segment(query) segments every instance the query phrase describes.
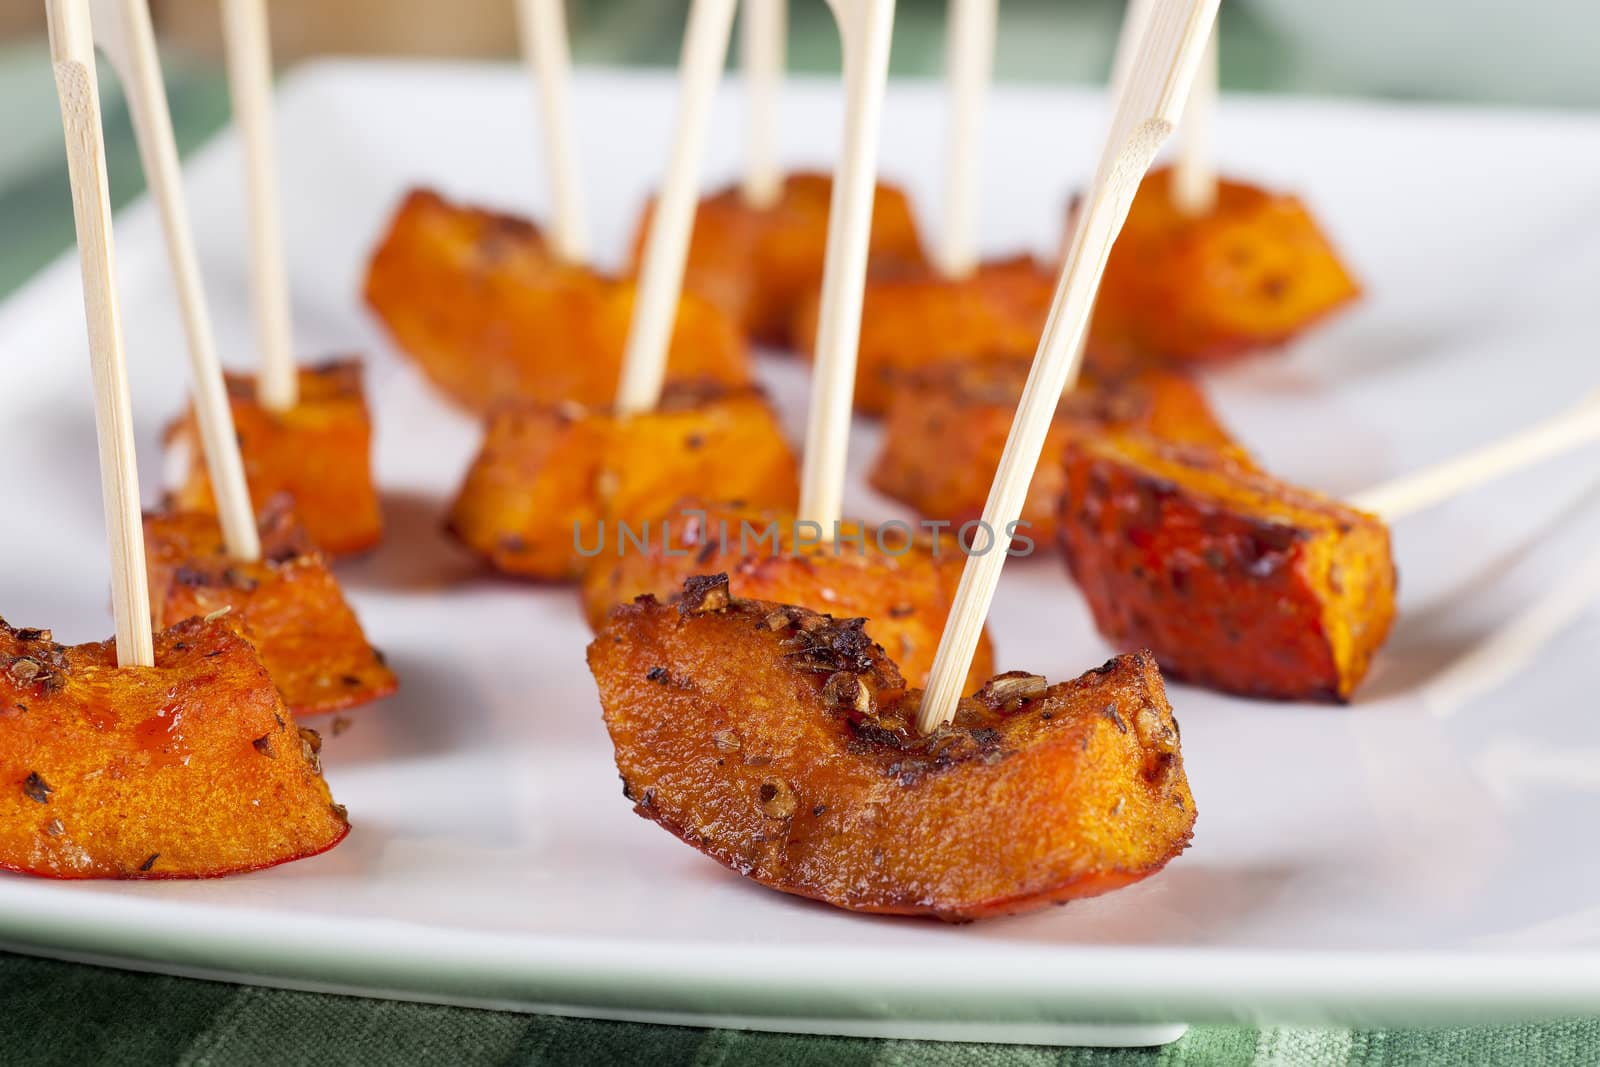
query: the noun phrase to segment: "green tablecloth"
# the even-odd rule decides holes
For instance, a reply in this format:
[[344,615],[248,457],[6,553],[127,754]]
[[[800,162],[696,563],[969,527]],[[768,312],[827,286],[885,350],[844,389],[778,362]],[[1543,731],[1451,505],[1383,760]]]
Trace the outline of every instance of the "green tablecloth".
[[[1082,1050],[843,1039],[674,1028],[499,1013],[264,989],[140,974],[0,954],[0,1064],[194,1064],[491,1063],[830,1064],[1242,1064],[1600,1064],[1600,1020],[1507,1027],[1412,1031],[1201,1026],[1173,1045],[1157,1050]],[[8,146],[0,145],[0,294],[8,293],[72,242],[72,224],[49,74],[41,46],[0,48],[0,94],[8,100]],[[1001,75],[1087,81],[1101,76],[1115,13],[1111,0],[1085,0],[1069,10],[1067,25],[1055,1],[1006,4],[999,46]],[[594,4],[599,13],[575,46],[579,62],[667,61],[674,46],[665,24],[682,18],[673,5],[637,7],[608,20],[605,4]],[[1305,86],[1245,8],[1224,24],[1228,85],[1251,88]],[[169,77],[176,124],[184,149],[199,143],[227,119],[227,100],[217,72],[180,62]],[[940,64],[939,6],[903,1],[894,49],[897,73],[930,73]],[[143,187],[126,118],[113,93],[107,97],[108,153],[114,203],[123,204]],[[824,68],[836,63],[836,47],[822,5],[795,5],[792,57],[795,68]]]
[[54,1065],[175,1063],[193,1067],[266,1064],[323,1067],[357,1063],[434,1064],[468,1067],[481,1064],[641,1064],[707,1067],[757,1063],[774,1067],[854,1067],[925,1064],[959,1067],[1008,1067],[1012,1065],[1283,1065],[1503,1064],[1592,1065],[1600,1060],[1600,1020],[1542,1025],[1409,1031],[1198,1026],[1173,1045],[1147,1050],[1078,1049],[868,1040],[669,1027],[513,1014],[236,986],[0,955],[0,1061],[38,1067]]

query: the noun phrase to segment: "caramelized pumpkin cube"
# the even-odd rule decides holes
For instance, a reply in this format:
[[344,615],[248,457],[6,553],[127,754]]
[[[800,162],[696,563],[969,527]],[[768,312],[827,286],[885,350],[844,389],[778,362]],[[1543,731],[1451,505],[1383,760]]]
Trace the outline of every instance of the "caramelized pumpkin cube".
[[[432,192],[417,190],[406,197],[369,265],[365,297],[396,343],[445,394],[469,410],[486,413],[503,402],[607,404],[614,398],[633,309],[634,285],[555,259],[537,228],[525,220],[451,204]],[[749,353],[735,321],[691,293],[680,302],[668,362],[668,379],[707,379],[734,385],[749,382]]]
[[[582,595],[590,625],[598,630],[610,608],[648,593],[665,599],[692,576],[727,572],[735,596],[791,604],[843,617],[865,616],[868,634],[887,649],[913,684],[925,683],[966,559],[953,534],[937,542],[912,534],[909,528],[879,529],[842,523],[839,535],[822,544],[823,530],[799,525],[792,513],[689,500],[679,501],[652,529],[642,549],[630,542],[603,546],[583,578]],[[993,673],[993,649],[986,631],[981,638],[968,679],[975,688]]]
[[[955,527],[981,517],[1029,370],[1027,363],[945,364],[900,377],[886,417],[882,448],[869,477],[876,488],[930,518],[949,520]],[[1183,373],[1151,370],[1130,377],[1106,379],[1087,378],[1062,399],[1047,435],[1042,455],[1025,500],[1018,531],[1041,550],[1056,541],[1056,515],[1065,478],[1059,458],[1069,437],[1133,428],[1170,440],[1222,446],[1232,443],[1195,381]]]
[[[293,409],[278,414],[259,404],[254,377],[230,372],[226,379],[231,409],[253,505],[259,512],[282,494],[292,498],[296,514],[317,547],[336,557],[373,548],[382,537],[382,516],[370,458],[372,427],[362,387],[362,363],[352,359],[299,369],[299,402]],[[168,440],[186,459],[187,478],[170,494],[170,503],[176,510],[215,513],[216,507],[193,408],[168,430]]]
[[[726,188],[702,200],[698,206],[685,271],[684,288],[713,304],[739,324],[747,336],[759,343],[777,346],[788,343],[790,320],[797,305],[821,289],[832,184],[829,174],[798,173],[786,176],[777,203],[765,208],[749,205],[739,187]],[[881,182],[876,186],[868,261],[875,267],[918,266],[924,262],[921,245],[908,197],[895,186]],[[635,236],[634,257],[636,267],[642,255],[654,201],[647,206]]]
[[952,724],[921,736],[912,725],[921,697],[855,621],[841,621],[796,607],[730,597],[726,580],[691,581],[676,605],[646,597],[613,611],[587,652],[625,790],[636,811],[722,864],[770,888],[856,911],[927,916],[956,921],[1020,912],[1112,890],[1154,874],[1188,845],[1196,813],[1181,759],[1178,730],[1152,657],[1122,656],[1074,681],[1048,685],[1042,677],[1016,673],[998,676],[961,704]]
[[1104,636],[1124,647],[1149,647],[1172,675],[1231,693],[1287,700],[1346,700],[1362,680],[1393,622],[1396,579],[1387,527],[1377,518],[1273,478],[1229,451],[1168,444],[1143,435],[1127,434],[1074,440],[1067,445],[1060,531],[1065,558]]
[[1198,218],[1184,215],[1172,201],[1172,170],[1160,169],[1145,177],[1106,266],[1091,332],[1097,346],[1138,350],[1155,357],[1183,361],[1216,361],[1283,344],[1358,297],[1361,289],[1299,199],[1233,181],[1219,181],[1215,210]]
[[465,545],[505,573],[546,580],[571,580],[582,575],[602,536],[619,537],[625,524],[635,535],[668,511],[687,486],[706,486],[759,507],[792,507],[798,494],[794,456],[763,393],[753,387],[730,389],[681,385],[668,387],[658,410],[626,417],[576,406],[503,408],[490,418],[484,442],[451,509],[448,527]]
[[229,558],[215,517],[195,512],[168,512],[144,516],[144,527],[154,626],[162,629],[194,616],[204,616],[227,608],[236,617],[292,711],[298,716],[326,713],[371,702],[395,692],[399,682],[369,641],[325,561],[296,522],[284,497],[264,511],[261,523],[262,559],[249,562]]
[[[1037,260],[1027,256],[981,263],[969,278],[945,278],[930,267],[880,271],[869,277],[864,294],[854,402],[859,411],[879,415],[889,407],[897,376],[934,364],[953,362],[1030,362],[1035,355],[1054,295],[1054,272]],[[815,296],[796,308],[793,331],[796,348],[809,360],[815,352],[819,303]]]
[[341,842],[349,828],[344,809],[333,803],[318,762],[319,736],[298,727],[253,649],[229,621],[194,618],[155,635],[155,667],[118,668],[113,642],[64,647],[53,642],[48,631],[15,629],[0,621],[0,868],[44,877],[158,879],[211,877],[263,868],[318,854]]

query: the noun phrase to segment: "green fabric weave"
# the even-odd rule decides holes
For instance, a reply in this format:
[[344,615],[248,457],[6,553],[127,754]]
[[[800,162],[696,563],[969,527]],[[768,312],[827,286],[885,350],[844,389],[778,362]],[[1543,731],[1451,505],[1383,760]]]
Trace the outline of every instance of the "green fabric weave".
[[656,1026],[507,1013],[257,988],[128,972],[0,954],[0,1062],[46,1067],[86,1064],[172,1064],[190,1067],[272,1064],[284,1067],[390,1063],[414,1065],[650,1064],[665,1067],[730,1067],[746,1063],[783,1067],[891,1067],[916,1063],[942,1067],[1083,1067],[1238,1065],[1387,1067],[1398,1064],[1497,1064],[1590,1067],[1600,1061],[1600,1019],[1540,1025],[1407,1031],[1197,1026],[1175,1044],[1156,1049],[1084,1049],[870,1040]]

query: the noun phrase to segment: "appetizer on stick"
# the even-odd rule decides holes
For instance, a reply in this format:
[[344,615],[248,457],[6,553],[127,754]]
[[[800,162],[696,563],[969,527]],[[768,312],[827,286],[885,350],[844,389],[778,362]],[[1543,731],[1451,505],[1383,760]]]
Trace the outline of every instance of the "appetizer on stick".
[[[910,506],[927,518],[947,521],[955,528],[980,518],[1028,372],[1026,364],[962,362],[933,366],[898,377],[885,421],[882,447],[869,478],[881,492]],[[1025,497],[1018,531],[1040,548],[1054,544],[1059,503],[1065,482],[1062,452],[1068,439],[1136,428],[1161,439],[1226,448],[1233,442],[1216,417],[1196,381],[1182,372],[1153,369],[1126,376],[1088,377],[1062,399],[1046,434],[1042,460]]]
[[[1174,126],[1202,58],[1215,18],[1219,0],[1169,0],[1153,7],[1131,51],[1127,76],[1113,83],[1113,113],[1098,166],[1063,262],[1060,283],[982,514],[988,529],[1010,529],[1019,520],[1060,400],[1077,379],[1094,302],[1107,257],[1126,218],[1139,183]],[[918,728],[926,733],[953,718],[1006,559],[1003,553],[969,554],[918,712]]]
[[52,878],[198,878],[253,870],[319,854],[339,843],[350,830],[343,807],[334,803],[320,771],[318,734],[298,727],[253,647],[231,620],[189,618],[155,636],[153,665],[120,666],[111,641],[67,647],[52,642],[48,631],[16,629],[0,623],[0,779],[9,787],[0,794],[0,868]]
[[[1218,46],[1213,33],[1186,105],[1175,163],[1146,176],[1106,267],[1091,332],[1091,345],[1109,358],[1125,362],[1153,359],[1181,362],[1215,362],[1286,343],[1360,296],[1360,288],[1306,207],[1296,197],[1217,177],[1213,140],[1219,76]],[[1134,44],[1149,15],[1151,0],[1131,0],[1114,62],[1114,84],[1129,76]]]
[[[612,610],[588,652],[627,796],[638,811],[718,861],[768,887],[856,910],[968,920],[1109,891],[1158,871],[1188,844],[1196,811],[1182,768],[1178,730],[1152,659],[1143,653],[1117,659],[1075,681],[1052,687],[1041,677],[1015,672],[992,679],[971,698],[960,698],[1003,555],[970,555],[931,675],[942,690],[913,691],[859,619],[843,621],[794,606],[737,598],[725,573],[690,578],[675,605],[647,596]],[[1140,75],[1119,93],[1117,116],[1083,227],[1064,267],[1060,300],[1042,344],[1036,374],[1052,381],[1030,383],[985,516],[994,525],[1016,520],[1051,414],[1078,359],[1103,258],[1085,250],[1109,247],[1137,181],[1172,121],[1216,10],[1216,0],[1175,0],[1156,16],[1140,45]],[[880,87],[893,0],[836,3],[852,82]],[[818,351],[821,386],[812,426],[848,418],[852,345],[832,343]],[[860,151],[875,118],[872,97],[852,95],[865,119],[847,140],[843,173],[860,179]],[[808,449],[806,497],[828,501],[829,480],[812,481],[814,470],[833,472],[840,439],[813,436],[831,446],[818,463]],[[834,224],[853,237],[850,247],[855,285],[864,273],[864,218]],[[831,272],[823,301],[838,296],[843,272]],[[835,336],[851,317],[836,313],[823,317]]]
[[[371,466],[372,423],[363,390],[361,362],[352,358],[296,368],[298,400],[284,411],[271,409],[261,394],[259,377],[229,372],[225,376],[226,394],[252,504],[259,513],[281,496],[287,496],[315,546],[333,557],[369,551],[382,539],[382,514]],[[213,480],[203,456],[205,449],[196,411],[192,407],[166,432],[168,445],[189,458],[186,478],[169,494],[172,507],[214,514],[218,510]]]
[[[596,625],[609,607],[645,593],[668,597],[690,576],[715,571],[731,572],[737,594],[866,618],[870,638],[892,649],[913,682],[925,675],[950,604],[963,550],[952,536],[941,546],[904,528],[896,534],[840,520],[859,303],[847,298],[860,292],[866,275],[879,118],[887,69],[888,6],[841,14],[841,33],[846,47],[847,115],[843,159],[834,192],[823,293],[829,330],[817,357],[800,513],[753,508],[729,495],[679,503],[671,512],[661,511],[663,538],[632,553],[619,543],[614,558],[596,559],[582,585],[587,615]],[[985,637],[972,670],[976,683],[988,677],[993,660]],[[671,522],[680,522],[683,536],[675,546],[669,535]]]
[[[676,502],[660,530],[661,538],[638,552],[621,545],[593,560],[583,577],[581,589],[586,617],[598,632],[611,608],[650,593],[665,600],[693,576],[724,571],[740,597],[808,607],[844,618],[863,616],[872,640],[885,648],[913,685],[926,677],[960,574],[964,554],[951,533],[937,549],[930,537],[914,535],[908,527],[875,528],[847,521],[828,533],[802,525],[792,512],[756,509],[687,498]],[[993,651],[987,636],[981,643],[968,676],[973,689],[993,674]]]
[[576,405],[503,407],[488,418],[484,441],[450,510],[447,526],[461,542],[502,572],[529,578],[560,581],[577,579],[609,543],[621,547],[624,527],[645,538],[691,485],[705,486],[755,507],[792,507],[798,492],[794,455],[761,391],[752,386],[735,389],[669,384],[655,408],[630,415]]
[[1348,700],[1365,677],[1394,620],[1396,575],[1388,523],[1514,468],[1600,437],[1600,400],[1592,398],[1574,410],[1461,459],[1358,496],[1348,505],[1273,478],[1236,452],[1164,442],[1136,432],[1071,439],[1067,444],[1059,533],[1062,550],[1102,633],[1115,643],[1151,648],[1166,670],[1189,681],[1240,695],[1289,700]]
[[168,878],[213,876],[266,867],[326,851],[346,836],[349,824],[321,778],[315,733],[299,730],[251,645],[226,618],[190,619],[156,635],[151,631],[126,370],[123,353],[89,0],[47,0],[46,9],[67,146],[85,294],[103,494],[110,548],[115,641],[64,648],[46,630],[0,627],[0,779],[10,786],[0,797],[0,868],[55,878]]
[[1281,481],[1225,450],[1186,446],[1131,433],[1071,440],[1065,448],[1059,531],[1061,549],[1102,633],[1119,646],[1149,647],[1173,676],[1235,693],[1285,699],[1348,699],[1389,632],[1395,613],[1395,574],[1387,527],[1377,518]]
[[[530,221],[450,203],[429,190],[413,190],[403,201],[371,261],[366,281],[366,299],[397,343],[448,397],[470,410],[487,414],[503,403],[605,405],[616,394],[639,291],[635,283],[598,272],[587,262],[589,245],[576,150],[567,105],[570,60],[561,0],[518,0],[519,22],[525,57],[537,85],[554,213],[549,236]],[[673,294],[667,321],[666,377],[671,381],[716,382],[738,388],[750,382],[749,354],[736,321],[699,297]]]
[[1164,168],[1151,174],[1140,187],[1125,227],[1110,256],[1093,323],[1091,346],[1125,361],[1137,356],[1180,362],[1215,362],[1285,344],[1357,298],[1361,290],[1300,199],[1235,181],[1218,181],[1214,207],[1200,214],[1185,214],[1174,196],[1175,171]]
[[145,515],[144,524],[153,620],[157,629],[171,626],[186,618],[227,611],[254,647],[285,701],[297,716],[327,713],[369,703],[395,692],[399,682],[379,652],[372,647],[326,561],[297,522],[285,497],[265,509],[260,520],[261,555],[253,560],[240,560],[227,551],[214,517],[195,511],[174,511]]
[[[781,129],[779,99],[785,64],[787,0],[745,0],[741,7],[742,55],[746,86],[746,163],[740,183],[702,199],[696,212],[685,271],[685,288],[721,308],[756,343],[780,347],[790,342],[790,320],[797,304],[818,292],[823,273],[833,178],[823,173],[782,174],[777,152]],[[909,202],[900,189],[881,182],[876,189],[870,246],[873,262],[885,266],[922,263],[923,254]],[[642,256],[654,207],[649,204],[636,232],[635,260]]]
[[[792,507],[796,487],[792,454],[769,406],[754,387],[725,388],[712,384],[664,389],[670,336],[679,302],[699,164],[710,104],[733,17],[732,0],[695,0],[690,12],[682,65],[683,93],[673,151],[631,321],[614,407],[600,411],[575,404],[506,406],[491,415],[485,441],[451,510],[449,526],[464,543],[506,573],[555,580],[577,578],[585,565],[579,542],[659,519],[688,486],[707,486],[757,507]],[[564,361],[582,362],[583,353],[561,352]]]
[[[450,203],[431,191],[414,190],[404,200],[370,263],[364,295],[395,341],[441,391],[468,410],[487,413],[502,402],[606,404],[616,391],[637,293],[634,282],[615,279],[557,255],[537,226],[525,220]],[[749,352],[734,320],[691,292],[680,300],[670,339],[667,375],[673,381],[713,381],[736,387],[750,382]]]
[[[1034,353],[1055,289],[1052,269],[1028,255],[980,261],[976,249],[980,119],[989,90],[996,16],[995,0],[951,0],[947,46],[947,79],[951,120],[945,167],[944,223],[932,262],[911,261],[872,271],[865,288],[854,398],[859,411],[881,415],[889,405],[896,376],[932,363],[950,361],[1028,361]],[[795,345],[802,353],[815,351],[821,302],[814,297],[796,306],[790,331]]]
[[[752,202],[744,186],[728,187],[702,199],[697,210],[684,283],[687,292],[716,306],[756,344],[808,350],[815,333],[814,308],[823,272],[832,180],[828,175],[802,172],[786,175],[772,203]],[[908,197],[900,188],[881,182],[875,188],[870,254],[873,269],[890,273],[921,270],[924,256]],[[636,263],[647,239],[654,205],[648,204],[634,240]],[[814,310],[805,335],[795,333],[796,309],[808,306]]]
[[[373,700],[395,690],[396,680],[369,644],[322,556],[297,525],[289,495],[272,496],[262,512],[259,529],[250,485],[278,486],[315,465],[318,457],[291,454],[312,447],[328,457],[323,480],[303,503],[332,522],[344,517],[345,500],[361,501],[368,450],[365,413],[341,412],[339,403],[360,405],[359,383],[346,390],[345,401],[320,399],[341,374],[354,380],[354,367],[319,374],[284,420],[299,423],[315,417],[322,425],[289,434],[241,394],[251,383],[240,378],[224,383],[182,188],[177,154],[148,7],[142,0],[115,0],[104,5],[94,33],[102,49],[122,73],[144,168],[159,208],[188,338],[194,402],[181,428],[185,444],[203,460],[210,479],[193,481],[169,497],[169,510],[145,516],[144,529],[154,625],[160,630],[186,619],[231,609],[296,715],[329,711]],[[354,512],[353,536],[371,523]]]
[[[275,152],[272,138],[271,69],[265,0],[222,0],[224,35],[234,112],[245,152],[254,295],[261,361],[257,375],[230,375],[227,391],[256,510],[283,492],[294,498],[297,514],[318,547],[335,556],[367,551],[382,539],[382,517],[370,459],[371,422],[363,394],[360,361],[353,359],[307,368],[296,366],[292,349],[293,330],[279,216]],[[211,473],[196,442],[205,434],[192,410],[170,431],[170,440],[188,451],[188,472],[175,494],[180,507],[207,510],[215,507]]]
[[[897,381],[907,373],[934,364],[957,361],[1028,363],[1042,331],[1055,290],[1051,269],[1029,255],[981,262],[966,275],[952,278],[926,266],[874,271],[864,292],[855,395],[856,409],[876,416],[888,409]],[[820,302],[811,298],[797,306],[792,331],[793,346],[802,353],[815,350]]]
[[1044,678],[1017,672],[996,676],[961,703],[952,722],[923,734],[914,725],[920,696],[856,619],[840,620],[798,607],[732,597],[722,575],[689,581],[675,605],[646,597],[613,611],[588,649],[591,665],[625,789],[636,810],[717,861],[765,886],[855,911],[928,916],[957,921],[1014,913],[1102,893],[1153,875],[1188,845],[1196,810],[1179,753],[1178,732],[1155,663],[1146,655],[1122,656],[1074,681],[1049,685]]

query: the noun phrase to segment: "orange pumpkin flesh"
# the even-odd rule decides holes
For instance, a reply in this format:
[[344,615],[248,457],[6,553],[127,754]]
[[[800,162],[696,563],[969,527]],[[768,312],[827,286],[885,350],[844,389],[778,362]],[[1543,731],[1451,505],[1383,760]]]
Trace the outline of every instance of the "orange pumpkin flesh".
[[264,512],[261,521],[262,559],[254,562],[233,561],[227,554],[216,518],[193,512],[167,512],[145,516],[144,527],[154,626],[161,629],[193,616],[203,616],[227,608],[249,638],[289,707],[298,716],[326,713],[368,703],[395,692],[397,679],[368,640],[324,559],[300,528],[283,497]]
[[[769,207],[750,206],[739,187],[725,189],[703,199],[697,208],[685,272],[684,289],[701,297],[739,323],[746,336],[759,343],[781,347],[790,342],[790,320],[796,307],[819,292],[823,271],[832,184],[829,174],[798,173],[787,175],[776,203]],[[922,265],[923,254],[909,200],[899,188],[881,182],[876,186],[868,261],[875,268]],[[635,236],[634,253],[636,269],[648,231],[653,203],[648,204]]]
[[[283,494],[293,499],[296,514],[317,547],[335,557],[364,551],[376,546],[382,537],[382,517],[370,459],[372,427],[362,388],[362,370],[359,360],[344,360],[299,369],[299,403],[286,413],[270,412],[258,402],[254,377],[231,373],[226,376],[231,409],[253,504],[258,513]],[[187,457],[187,477],[169,497],[176,510],[215,514],[216,506],[192,408],[168,430],[168,439]]]
[[759,507],[793,507],[798,491],[794,457],[774,414],[757,388],[669,387],[658,410],[626,417],[576,406],[503,408],[490,417],[484,442],[450,511],[449,528],[463,543],[501,572],[543,580],[571,580],[582,576],[601,533],[615,541],[622,524],[637,532],[669,511],[687,486],[706,486]]
[[322,853],[342,841],[349,829],[343,808],[333,803],[321,774],[316,733],[298,728],[251,645],[225,620],[190,619],[157,634],[155,667],[118,668],[112,642],[65,647],[52,643],[48,631],[16,630],[0,621],[0,868],[46,877],[158,879],[211,877],[258,869]]
[[[692,576],[727,571],[735,596],[791,604],[844,617],[865,616],[870,637],[887,649],[914,684],[924,684],[966,560],[952,533],[935,546],[928,538],[913,538],[908,529],[881,531],[852,523],[842,525],[839,539],[819,544],[820,531],[799,528],[792,513],[686,499],[665,512],[666,530],[657,524],[643,550],[632,544],[613,546],[595,558],[581,583],[584,607],[591,626],[599,629],[609,609],[647,593],[666,599]],[[975,687],[993,673],[993,646],[984,632],[968,678]]]
[[856,911],[927,916],[959,921],[1019,912],[1105,892],[1152,875],[1188,846],[1196,809],[1182,767],[1177,730],[1154,660],[1143,654],[1120,657],[1079,679],[1047,687],[1038,677],[1003,674],[961,705],[954,723],[924,738],[907,725],[921,697],[855,622],[842,622],[791,606],[729,598],[725,578],[691,581],[676,605],[648,597],[614,609],[588,650],[623,784],[636,810],[715,860],[767,887]]
[[[503,402],[608,404],[615,395],[634,299],[634,284],[557,260],[536,226],[526,220],[454,204],[427,190],[414,190],[404,200],[370,262],[364,296],[402,351],[449,397],[470,410],[486,413]],[[670,380],[707,379],[738,386],[750,381],[748,350],[735,322],[691,293],[680,302],[666,370]]]
[[[1025,257],[982,262],[971,277],[950,279],[925,266],[878,271],[868,278],[864,295],[854,402],[857,411],[881,415],[894,397],[896,376],[935,364],[954,362],[1030,362],[1035,354],[1055,291],[1055,271],[1037,260]],[[795,310],[793,333],[795,348],[809,359],[815,348],[819,307],[815,295]]]
[[1103,635],[1118,645],[1150,648],[1170,675],[1246,696],[1296,700],[1347,700],[1364,677],[1394,618],[1396,577],[1387,529],[1378,518],[1270,477],[1234,452],[1170,444],[1132,433],[1069,441],[1060,527],[1063,553]]
[[1300,200],[1234,181],[1220,181],[1215,209],[1199,218],[1183,215],[1172,200],[1170,169],[1160,169],[1145,177],[1109,259],[1097,300],[1090,338],[1098,348],[1131,350],[1153,357],[1190,363],[1222,360],[1287,342],[1360,296],[1360,287]]
[[[901,378],[886,417],[882,448],[869,477],[874,487],[931,518],[951,521],[956,527],[981,516],[1010,429],[1029,367],[1018,363],[956,363],[936,366]],[[1130,377],[1105,379],[1090,377],[1064,398],[1048,431],[1041,459],[1023,505],[1020,530],[1040,551],[1053,545],[1057,536],[1056,515],[1065,477],[1060,458],[1068,438],[1134,427],[1165,439],[1221,446],[1232,442],[1196,383],[1181,372],[1150,370]]]

